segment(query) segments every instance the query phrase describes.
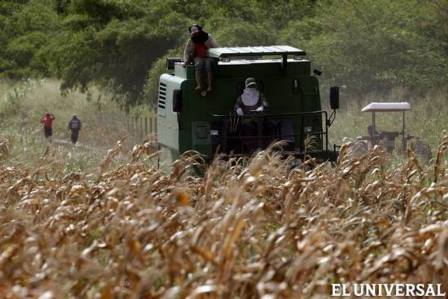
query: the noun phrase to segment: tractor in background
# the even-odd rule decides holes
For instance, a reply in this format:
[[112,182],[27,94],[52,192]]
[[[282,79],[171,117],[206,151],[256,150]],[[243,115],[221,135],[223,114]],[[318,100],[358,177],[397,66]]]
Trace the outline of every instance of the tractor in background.
[[[376,145],[380,145],[384,147],[389,154],[396,152],[396,142],[398,138],[400,145],[398,151],[400,153],[405,153],[408,145],[412,145],[413,150],[423,163],[427,163],[432,157],[431,149],[429,145],[419,138],[406,133],[406,116],[405,112],[411,110],[411,106],[409,102],[372,102],[362,108],[361,112],[370,112],[372,116],[372,122],[367,128],[367,135],[358,137],[352,146],[352,152],[354,156],[361,156],[365,154]],[[377,130],[377,123],[376,121],[377,113],[397,113],[401,114],[402,124],[400,131],[381,131]]]

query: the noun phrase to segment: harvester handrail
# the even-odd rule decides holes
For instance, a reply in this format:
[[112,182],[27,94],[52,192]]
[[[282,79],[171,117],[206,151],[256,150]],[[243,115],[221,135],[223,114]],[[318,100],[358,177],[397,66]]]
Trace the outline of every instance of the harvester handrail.
[[[323,114],[325,118],[325,125],[323,126],[321,131],[302,132],[298,134],[293,134],[293,136],[298,136],[306,134],[315,136],[319,135],[324,137],[324,150],[327,151],[329,150],[328,132],[328,115],[327,111],[323,110],[317,110],[319,111],[314,111],[291,113],[274,114],[268,113],[256,113],[247,115],[239,116],[232,112],[226,115],[215,114],[211,113],[212,116],[217,119],[228,119],[236,117],[243,119],[259,119],[259,120],[267,118],[275,119],[276,118],[278,119],[292,117],[301,117],[302,121],[307,117],[319,115],[321,118]],[[234,137],[228,137],[225,138],[234,139]],[[264,136],[267,138],[272,136]],[[304,127],[302,124],[302,131]],[[257,137],[260,138],[260,136]]]
[[[257,117],[262,118],[267,116],[272,117],[280,117],[284,116],[285,117],[300,116],[304,116],[321,114],[325,114],[326,118],[327,118],[328,113],[324,110],[319,110],[317,111],[302,112],[292,113],[279,113],[275,114],[267,113],[256,113],[248,115],[238,116],[241,117]],[[210,114],[214,117],[221,118],[226,118],[230,116],[235,116],[235,113],[231,113],[226,115],[227,114],[217,114],[212,113]]]
[[242,56],[270,56],[274,55],[285,56],[290,55],[301,56],[306,55],[305,51],[300,49],[285,45],[275,45],[271,46],[266,46],[244,47],[229,47],[213,48],[209,49],[208,53],[209,57],[216,58],[226,58]]

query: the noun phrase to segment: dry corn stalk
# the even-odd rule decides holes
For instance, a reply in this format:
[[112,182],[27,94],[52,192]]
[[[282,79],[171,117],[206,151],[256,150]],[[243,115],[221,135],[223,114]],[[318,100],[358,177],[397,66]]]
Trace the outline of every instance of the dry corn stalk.
[[406,162],[396,167],[389,167],[388,156],[378,147],[365,155],[354,159],[344,145],[337,165],[322,164],[310,169],[305,162],[301,168],[289,169],[290,160],[283,160],[272,148],[258,154],[243,164],[238,161],[215,160],[202,177],[195,176],[193,169],[202,170],[205,166],[201,156],[193,152],[187,153],[176,161],[171,173],[164,174],[140,158],[152,156],[152,152],[146,144],[136,146],[128,161],[111,163],[120,152],[120,142],[109,152],[101,165],[101,176],[95,181],[90,179],[96,174],[84,173],[61,174],[54,162],[32,170],[22,166],[0,166],[0,292],[6,298],[309,298],[329,297],[331,282],[359,282],[382,283],[389,282],[440,283],[447,289],[448,223],[448,178],[444,170],[444,138],[434,165],[420,166],[410,151]]

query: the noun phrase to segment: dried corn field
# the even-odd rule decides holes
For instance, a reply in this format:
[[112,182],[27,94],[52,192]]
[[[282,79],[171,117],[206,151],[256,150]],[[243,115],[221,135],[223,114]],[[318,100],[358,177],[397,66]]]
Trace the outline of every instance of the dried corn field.
[[148,144],[135,147],[127,162],[111,163],[120,151],[120,144],[110,150],[96,172],[63,174],[54,169],[58,164],[44,163],[52,154],[44,156],[40,167],[30,169],[6,163],[8,144],[3,140],[0,173],[0,292],[3,298],[245,298],[329,298],[331,283],[357,282],[386,283],[402,282],[439,283],[448,289],[448,177],[445,158],[448,141],[446,136],[441,141],[435,162],[429,165],[421,165],[411,151],[406,161],[396,167],[391,167],[387,156],[380,147],[355,160],[350,157],[350,146],[344,146],[337,164],[305,165],[291,170],[288,163],[269,150],[255,156],[244,166],[236,161],[215,160],[202,177],[195,176],[193,169],[204,167],[194,153],[188,153],[174,163],[170,173],[164,174],[148,163],[155,155]]

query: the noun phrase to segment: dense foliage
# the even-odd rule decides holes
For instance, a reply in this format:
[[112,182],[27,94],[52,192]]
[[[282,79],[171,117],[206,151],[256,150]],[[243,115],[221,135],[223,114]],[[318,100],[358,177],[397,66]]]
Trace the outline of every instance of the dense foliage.
[[305,49],[313,60],[324,72],[323,81],[332,84],[347,85],[347,92],[355,95],[373,91],[387,91],[396,86],[422,91],[444,86],[448,81],[448,2],[444,0],[424,1],[415,0],[377,1],[358,0],[354,1],[316,1],[310,0],[276,1],[275,6],[272,1],[238,0],[223,1],[127,0],[23,0],[19,1],[5,0],[0,3],[0,44],[0,76],[12,78],[23,78],[41,76],[56,76],[63,80],[63,89],[78,88],[84,90],[92,84],[97,84],[117,94],[124,104],[134,104],[142,101],[145,94],[149,97],[153,96],[151,85],[156,81],[161,69],[161,62],[166,54],[180,54],[187,36],[188,24],[200,23],[224,46],[264,45],[269,44],[289,44]]

